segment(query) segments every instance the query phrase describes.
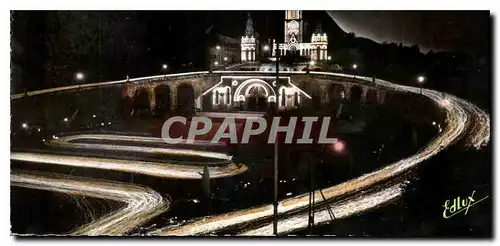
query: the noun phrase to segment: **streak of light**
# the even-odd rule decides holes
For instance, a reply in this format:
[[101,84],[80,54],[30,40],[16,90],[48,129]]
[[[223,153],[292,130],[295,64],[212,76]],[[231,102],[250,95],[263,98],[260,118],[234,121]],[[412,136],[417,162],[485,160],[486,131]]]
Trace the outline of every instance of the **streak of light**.
[[[420,163],[437,154],[441,149],[445,148],[462,137],[466,139],[467,145],[478,149],[487,144],[490,138],[490,120],[488,115],[476,106],[469,102],[451,95],[423,88],[422,94],[441,106],[446,116],[446,124],[444,128],[429,144],[412,156],[400,160],[380,169],[337,185],[316,191],[314,203],[320,206],[325,206],[329,201],[342,196],[359,194],[360,191],[373,187],[382,182],[388,181],[406,171],[410,171]],[[234,226],[262,220],[271,217],[273,213],[272,204],[256,207],[219,215],[197,218],[181,225],[164,227],[150,233],[152,235],[193,235],[208,234],[227,229]],[[364,210],[359,210],[362,202],[356,203],[356,198],[348,198],[345,204],[337,204],[342,208],[346,209],[336,212],[346,216],[353,215],[355,210],[364,211],[372,206],[378,206],[395,198],[400,195],[392,192],[391,187],[376,193],[372,203],[368,202]],[[304,208],[309,205],[309,194],[304,194],[285,199],[279,202],[278,209],[278,215],[293,213]],[[280,222],[283,227],[279,233],[285,233],[302,227],[304,223],[300,213]],[[386,89],[420,94],[420,88],[399,85],[377,79],[376,85]],[[351,75],[319,72],[310,72],[311,75],[324,75],[350,78]],[[358,83],[372,84],[372,78],[357,76]],[[261,229],[260,233],[266,234],[269,228]],[[362,195],[358,199],[368,199],[369,195]],[[86,163],[84,160],[77,160],[78,164]],[[102,168],[98,162],[93,165]],[[118,166],[113,168],[123,168],[118,162]],[[289,222],[295,220],[296,226]],[[153,169],[143,168],[149,171]],[[89,160],[93,160],[88,158],[81,158]],[[322,192],[325,198],[321,197]]]
[[85,178],[79,178],[62,174],[20,171],[13,171],[11,174],[11,185],[21,187],[33,189],[38,189],[69,194],[73,196],[85,196],[118,201],[128,204],[127,205],[101,218],[79,227],[68,234],[72,235],[89,235],[91,236],[104,235],[116,236],[125,234],[158,215],[168,210],[170,204],[159,194],[152,189],[136,185]]
[[[425,89],[422,94],[439,104],[445,98],[450,101],[450,105],[443,108],[447,117],[448,123],[441,133],[416,154],[393,163],[376,171],[331,187],[326,188],[321,190],[325,197],[325,200],[330,200],[337,197],[354,193],[360,190],[366,189],[380,182],[389,180],[406,171],[411,170],[423,161],[428,159],[435,155],[443,148],[453,143],[460,137],[464,135],[468,135],[472,146],[479,147],[489,141],[489,116],[470,103],[456,97],[431,90]],[[214,233],[243,223],[247,223],[273,216],[273,207],[271,204],[214,216],[209,216],[196,219],[182,225],[161,228],[151,233],[151,235],[196,235]],[[285,199],[279,202],[278,209],[279,215],[299,210],[305,208],[309,203],[309,194],[303,194],[297,196]],[[420,93],[420,88],[398,85],[377,79],[377,84],[382,87],[395,90],[406,91],[414,93]],[[471,115],[479,119],[479,130],[466,134],[468,129],[466,124]],[[320,190],[316,190],[314,195],[315,199],[314,204],[323,204],[325,203],[321,196]],[[370,82],[371,78],[363,77],[359,77]],[[319,73],[318,74],[330,74],[332,73]]]
[[[182,179],[200,179],[203,177],[198,173],[203,172],[203,166],[184,164],[175,164],[160,162],[154,162],[131,160],[78,156],[71,156],[56,154],[30,153],[28,152],[11,152],[11,160],[33,163],[57,165],[91,168],[119,171],[142,174],[156,177]],[[213,165],[208,167],[211,178],[217,178],[228,177],[240,174],[246,171],[247,167],[241,164],[224,162],[214,167]]]
[[162,147],[161,148],[155,147],[148,147],[124,145],[110,144],[82,143],[75,143],[71,141],[86,139],[100,140],[123,141],[137,142],[141,143],[152,142],[158,143],[162,139],[157,138],[134,136],[128,136],[108,134],[79,134],[77,135],[72,135],[60,137],[59,139],[51,141],[47,143],[49,145],[66,148],[83,149],[106,150],[117,151],[136,152],[145,153],[164,154],[184,156],[195,156],[207,158],[212,158],[230,161],[233,157],[224,153],[190,149],[185,149]]
[[[399,183],[381,191],[365,194],[342,201],[332,203],[322,208],[314,210],[314,226],[325,224],[332,222],[331,211],[333,214],[335,219],[341,219],[373,209],[397,199],[403,194]],[[287,234],[308,227],[308,220],[309,214],[307,212],[289,217],[278,221],[278,235]],[[248,236],[273,236],[273,223],[267,223],[256,228],[248,229],[237,235]]]

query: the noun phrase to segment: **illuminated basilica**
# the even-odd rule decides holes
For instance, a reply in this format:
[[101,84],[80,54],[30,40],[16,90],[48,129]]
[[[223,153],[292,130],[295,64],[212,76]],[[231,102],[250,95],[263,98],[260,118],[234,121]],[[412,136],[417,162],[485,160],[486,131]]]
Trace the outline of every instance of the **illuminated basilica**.
[[284,43],[275,44],[277,43],[273,39],[273,57],[275,57],[276,48],[278,47],[282,56],[286,55],[289,53],[297,53],[303,56],[310,57],[311,60],[327,60],[327,47],[328,41],[326,33],[318,33],[316,32],[312,34],[310,43],[303,43],[303,28],[302,11],[298,10],[288,10],[285,14],[285,32]]
[[[326,33],[321,33],[318,29],[311,35],[311,40],[308,44],[303,42],[304,36],[304,30],[302,16],[302,11],[298,10],[287,10],[285,13],[284,43],[276,43],[275,38],[273,41],[272,57],[276,58],[276,49],[279,48],[281,57],[290,54],[297,54],[308,57],[312,60],[316,61],[327,60],[328,54],[327,49],[328,39]],[[256,61],[258,49],[258,41],[253,34],[253,24],[250,18],[247,22],[245,35],[241,39],[241,62]]]

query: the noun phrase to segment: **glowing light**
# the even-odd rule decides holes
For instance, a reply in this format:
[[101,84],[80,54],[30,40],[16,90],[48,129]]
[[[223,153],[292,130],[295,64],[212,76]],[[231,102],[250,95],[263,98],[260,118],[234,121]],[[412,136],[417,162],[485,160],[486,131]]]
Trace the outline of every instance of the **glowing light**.
[[269,46],[267,45],[265,45],[263,49],[265,50],[263,51],[268,51],[269,50]]
[[221,47],[220,46],[216,46],[216,49],[219,50],[220,50]]
[[167,64],[163,64],[162,67],[162,69],[166,70],[168,68]]
[[315,61],[313,60],[311,60],[310,63],[310,65],[314,66],[315,65]]
[[216,61],[214,63],[214,65],[218,66],[216,65],[220,64]]
[[26,123],[22,123],[22,128],[27,129],[28,128],[28,124]]
[[226,61],[229,59],[226,57],[223,58],[225,62]]
[[268,102],[270,102],[275,103],[276,101],[276,97],[271,95],[271,96],[268,97]]
[[352,67],[353,69],[357,69],[358,65],[357,64],[353,64]]
[[67,122],[68,120],[68,118],[64,118],[64,122]]
[[327,60],[331,60],[331,56],[327,56]]
[[39,132],[42,130],[39,128],[36,130]]
[[434,125],[435,127],[436,123],[435,120],[434,122],[433,120],[432,125]]
[[345,148],[345,146],[344,142],[340,141],[338,141],[333,144],[333,149],[334,151],[339,153],[343,151]]
[[418,76],[417,79],[418,83],[423,83],[425,81],[425,77],[423,76]]
[[80,72],[76,74],[75,77],[77,80],[83,80],[85,76],[84,75],[84,74]]
[[96,115],[95,114],[91,117],[96,118]]

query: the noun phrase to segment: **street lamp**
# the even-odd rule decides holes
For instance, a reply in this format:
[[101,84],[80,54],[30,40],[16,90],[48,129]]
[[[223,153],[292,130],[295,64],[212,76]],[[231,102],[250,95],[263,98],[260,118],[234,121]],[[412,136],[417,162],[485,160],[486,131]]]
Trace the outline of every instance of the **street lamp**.
[[166,64],[162,64],[161,70],[166,74],[166,73],[168,69],[168,65]]
[[327,56],[327,60],[331,60],[331,56]]
[[354,70],[353,74],[354,73],[353,77],[353,81],[355,79],[356,71],[358,67],[358,65],[357,64],[353,64],[352,67],[353,71]]
[[214,64],[215,66],[219,65],[218,61],[215,61]]
[[225,62],[226,61],[228,60],[228,57],[225,57],[223,58]]
[[417,79],[418,84],[419,82],[420,88],[420,94],[422,94],[422,90],[423,84],[426,78],[423,76],[418,76]]
[[266,45],[263,47],[264,51],[268,51],[269,50],[269,46],[267,45]]
[[85,77],[83,73],[79,72],[77,74],[76,72],[75,78],[80,81],[84,80]]
[[216,56],[217,56],[216,60],[219,61],[220,61],[221,57],[221,46],[217,45],[216,48],[217,52],[218,51]]

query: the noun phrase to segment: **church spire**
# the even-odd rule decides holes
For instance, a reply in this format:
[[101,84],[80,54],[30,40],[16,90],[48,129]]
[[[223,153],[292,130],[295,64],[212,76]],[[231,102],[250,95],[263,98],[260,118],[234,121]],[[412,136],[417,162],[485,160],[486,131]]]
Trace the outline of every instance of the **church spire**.
[[251,17],[250,18],[250,13],[247,13],[248,18],[246,24],[245,36],[249,36],[250,37],[254,35],[253,23]]

